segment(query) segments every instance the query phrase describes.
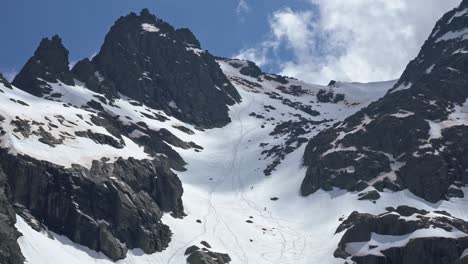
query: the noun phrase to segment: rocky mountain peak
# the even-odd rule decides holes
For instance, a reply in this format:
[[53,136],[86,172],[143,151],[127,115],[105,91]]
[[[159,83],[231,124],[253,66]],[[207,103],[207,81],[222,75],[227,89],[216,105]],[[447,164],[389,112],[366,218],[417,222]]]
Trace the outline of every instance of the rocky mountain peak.
[[[401,77],[399,81],[389,93],[404,90],[408,88],[413,87],[416,82],[430,82],[433,77],[440,79],[441,75],[445,80],[453,77],[457,78],[457,71],[463,69],[460,58],[464,57],[464,54],[468,52],[468,29],[467,25],[468,19],[468,2],[464,1],[461,5],[447,13],[438,21],[427,41],[423,45],[420,52],[416,58],[410,62]],[[439,96],[452,100],[462,100],[466,95],[460,96],[455,93],[448,94],[447,91],[433,91]]]
[[51,39],[45,38],[41,41],[33,56],[28,61],[13,81],[12,84],[25,91],[38,96],[42,96],[49,93],[50,89],[45,82],[55,82],[60,81],[70,85],[74,84],[73,78],[69,70],[68,50],[64,46],[61,39],[58,35],[54,35]]
[[213,127],[225,125],[230,121],[228,114],[228,106],[240,101],[240,96],[230,82],[222,72],[214,57],[206,51],[201,49],[199,42],[190,30],[186,29],[177,30],[167,23],[157,18],[145,9],[138,15],[132,13],[117,20],[106,37],[103,46],[98,54],[92,61],[102,80],[106,80],[112,90],[140,101],[152,107],[163,110],[167,113],[180,119],[202,127]]
[[149,18],[156,19],[156,15],[155,17],[154,15],[150,13],[149,9],[145,8],[143,8],[140,12],[140,16],[145,18]]
[[36,50],[34,55],[36,59],[43,60],[46,66],[54,67],[58,70],[62,71],[68,68],[68,57],[69,53],[67,49],[63,46],[62,39],[58,35],[54,35],[51,39],[47,38],[43,38],[40,43],[38,48]]
[[43,39],[34,54],[28,61],[12,83],[26,92],[42,97],[53,94],[50,83],[62,82],[68,85],[74,85],[74,79],[81,81],[88,89],[104,94],[110,99],[124,95],[157,109],[162,110],[167,114],[200,127],[210,128],[223,126],[230,122],[228,106],[240,102],[241,98],[237,91],[221,70],[214,57],[201,47],[200,43],[188,28],[176,29],[150,13],[148,9],[143,9],[140,14],[132,13],[117,20],[108,33],[99,53],[91,60],[86,58],[78,62],[70,72],[69,66],[68,53],[59,36]]

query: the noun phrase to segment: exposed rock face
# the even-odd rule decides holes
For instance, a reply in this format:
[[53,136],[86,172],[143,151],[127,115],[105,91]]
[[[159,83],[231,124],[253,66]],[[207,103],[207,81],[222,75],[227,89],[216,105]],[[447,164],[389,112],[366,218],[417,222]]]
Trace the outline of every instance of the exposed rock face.
[[[354,212],[337,228],[337,233],[345,232],[335,252],[335,257],[342,258],[349,258],[359,264],[412,263],[466,263],[458,262],[464,251],[468,246],[468,240],[466,236],[468,229],[468,223],[461,219],[455,218],[444,212],[429,212],[406,206],[395,208],[387,208],[388,212],[377,216]],[[417,236],[416,232],[433,228],[441,229],[448,233],[447,237],[439,237]],[[379,243],[380,240],[385,241],[385,236],[391,236],[393,243]],[[372,240],[372,236],[380,236],[380,239]]]
[[24,259],[21,253],[20,248],[16,241],[20,235],[14,226],[16,222],[16,217],[15,212],[11,204],[11,200],[9,186],[7,183],[7,177],[0,168],[0,263],[9,264],[16,264],[23,263]]
[[322,103],[326,103],[331,102],[336,103],[344,100],[345,98],[346,97],[342,94],[336,94],[332,91],[334,90],[329,90],[321,89],[317,94],[317,101]]
[[246,61],[242,63],[238,63],[234,61],[230,63],[233,67],[238,68],[240,68],[240,71],[239,71],[241,74],[255,78],[257,78],[261,75],[264,74],[261,70],[255,63],[250,61]]
[[190,247],[185,251],[185,255],[188,255],[187,259],[187,263],[190,264],[227,264],[231,262],[231,259],[228,254],[213,252],[209,249],[210,247],[206,242],[202,241],[202,244],[206,246],[202,249],[201,249],[197,246],[194,245]]
[[60,38],[56,35],[50,39],[44,38],[35,52],[33,57],[31,57],[13,81],[12,84],[22,89],[27,92],[37,96],[42,96],[50,93],[50,89],[46,82],[56,82],[59,80],[66,84],[74,84],[73,76],[69,71],[68,50],[64,47]]
[[[188,29],[175,30],[173,27],[152,15],[145,8],[139,16],[133,13],[125,17],[120,18],[110,30],[98,55],[92,61],[97,71],[93,72],[91,65],[85,61],[75,67],[74,72],[81,75],[81,80],[89,80],[94,83],[93,75],[100,75],[102,79],[108,81],[113,90],[140,101],[154,108],[161,109],[184,121],[203,127],[213,127],[222,126],[230,122],[227,105],[231,105],[240,101],[240,96],[232,85],[222,72],[212,55],[201,49],[198,41]],[[102,88],[96,89],[102,92]]]
[[34,217],[47,226],[50,230],[68,237],[73,241],[105,254],[112,259],[116,260],[124,258],[128,249],[140,248],[147,253],[152,253],[166,249],[172,235],[170,229],[160,221],[163,211],[171,211],[175,217],[183,216],[182,197],[182,186],[177,176],[154,161],[129,159],[125,160],[120,159],[113,164],[95,161],[89,170],[79,166],[67,169],[45,162],[36,160],[23,156],[13,156],[2,151],[1,164],[7,176],[11,187],[12,199],[29,210]]
[[110,98],[118,97],[118,92],[114,88],[113,84],[108,81],[103,79],[96,67],[88,58],[86,58],[76,63],[72,70],[72,72],[76,79],[86,84],[87,88],[99,93],[108,95],[109,99]]
[[302,195],[308,195],[320,189],[330,190],[332,186],[354,191],[359,181],[374,182],[376,188],[396,190],[407,188],[415,194],[431,202],[462,195],[457,188],[468,183],[467,171],[468,161],[466,157],[468,125],[459,120],[462,113],[463,105],[468,97],[468,73],[467,60],[468,40],[464,35],[468,17],[455,15],[468,7],[468,1],[463,1],[460,7],[446,14],[437,24],[433,32],[416,59],[411,62],[396,85],[383,98],[348,118],[343,122],[321,133],[310,141],[305,151],[304,162],[308,169],[301,188]]

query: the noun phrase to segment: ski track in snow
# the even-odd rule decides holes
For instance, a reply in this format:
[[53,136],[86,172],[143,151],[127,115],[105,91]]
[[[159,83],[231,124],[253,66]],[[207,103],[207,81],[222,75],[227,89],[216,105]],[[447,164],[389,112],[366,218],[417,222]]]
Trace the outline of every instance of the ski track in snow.
[[[307,197],[300,197],[299,190],[305,171],[301,163],[305,144],[289,154],[268,178],[262,171],[274,160],[263,155],[260,143],[270,143],[269,147],[283,144],[286,139],[285,135],[275,136],[269,135],[277,123],[297,119],[297,114],[314,121],[329,119],[340,121],[383,95],[395,82],[375,83],[371,84],[341,83],[333,88],[307,84],[296,80],[288,79],[290,85],[300,85],[308,92],[298,97],[278,91],[279,82],[243,76],[226,62],[220,62],[221,67],[238,90],[242,98],[242,103],[230,107],[231,123],[224,127],[202,132],[171,117],[165,116],[170,120],[164,123],[146,118],[140,112],[164,114],[144,106],[135,106],[125,97],[115,102],[118,108],[105,105],[106,110],[122,117],[129,116],[133,121],[120,119],[124,122],[135,122],[142,119],[152,129],[166,128],[182,140],[195,142],[205,149],[201,152],[175,148],[187,163],[187,171],[178,174],[184,186],[183,202],[187,216],[182,219],[175,219],[166,213],[161,220],[173,230],[173,239],[166,250],[148,255],[137,249],[129,251],[127,258],[116,263],[125,264],[157,263],[178,264],[186,262],[185,250],[192,245],[200,246],[200,241],[208,241],[213,251],[230,254],[233,264],[286,264],[341,263],[345,262],[332,256],[342,234],[333,234],[340,223],[338,218],[347,216],[353,211],[382,214],[387,206],[407,205],[428,210],[445,210],[460,218],[468,217],[467,198],[430,204],[406,191],[392,193],[384,192],[376,204],[357,200],[357,194],[339,190],[329,192],[319,191]],[[112,262],[103,255],[76,244],[64,237],[51,233],[40,233],[33,230],[18,216],[17,229],[24,234],[18,241],[28,262],[35,264],[62,263],[85,263],[106,264]],[[6,98],[4,107],[0,106],[0,113],[8,112],[9,108],[21,110],[18,115],[25,119],[41,119],[54,111],[67,117],[82,114],[85,119],[78,124],[81,130],[88,129],[107,134],[98,127],[85,124],[93,113],[71,107],[62,113],[59,103],[31,97],[20,91],[3,89],[7,94],[0,97]],[[84,105],[97,94],[82,87],[62,86],[52,85],[54,89],[61,89],[65,99],[73,105]],[[346,95],[347,102],[335,104],[315,102],[315,96],[319,89],[330,89]],[[270,92],[276,92],[286,99],[311,106],[322,115],[313,117],[270,96]],[[82,147],[75,158],[90,159],[87,153],[97,146],[87,142],[86,146],[80,145],[72,139],[67,139],[63,148]],[[10,102],[8,95],[33,105],[39,103],[35,113]],[[19,140],[14,140],[22,148],[16,149],[11,145],[12,153],[39,154]],[[106,156],[118,157],[123,151],[108,149],[106,153],[97,153],[96,159]],[[317,125],[306,137],[310,138],[334,122]],[[196,135],[187,135],[174,128],[173,125],[183,125],[193,130]],[[133,151],[141,158],[147,158],[138,147],[123,149],[127,152]],[[47,157],[49,161],[68,166],[74,160],[62,160],[54,161],[52,157]],[[240,79],[258,84],[263,87],[251,87],[235,81]],[[252,112],[276,119],[268,121],[251,116]],[[265,112],[266,106],[274,106],[277,110]],[[59,127],[72,134],[74,129]],[[7,143],[14,139],[10,131]],[[271,201],[271,197],[279,197],[278,201]]]

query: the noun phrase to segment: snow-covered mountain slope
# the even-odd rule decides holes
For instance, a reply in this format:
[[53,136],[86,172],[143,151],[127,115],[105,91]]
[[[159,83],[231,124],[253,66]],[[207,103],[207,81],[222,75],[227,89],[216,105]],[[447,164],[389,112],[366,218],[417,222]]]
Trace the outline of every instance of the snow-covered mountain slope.
[[[374,84],[338,83],[328,87],[307,84],[297,80],[261,73],[255,77],[242,74],[242,69],[257,67],[244,61],[230,60],[218,60],[220,66],[242,97],[242,103],[231,107],[229,114],[232,122],[225,127],[202,131],[165,114],[124,97],[108,103],[103,95],[91,91],[78,82],[73,86],[62,83],[48,83],[54,93],[61,93],[61,97],[53,101],[32,96],[14,87],[10,88],[2,87],[2,111],[5,134],[2,138],[2,144],[13,154],[22,154],[66,167],[76,163],[89,168],[92,160],[106,159],[111,162],[118,158],[152,159],[159,157],[146,152],[136,139],[146,133],[137,129],[128,133],[128,137],[116,138],[103,127],[93,123],[92,119],[105,111],[130,128],[143,121],[145,129],[156,131],[165,129],[185,142],[192,142],[203,148],[183,148],[172,146],[187,164],[185,172],[179,173],[184,189],[183,202],[187,216],[181,219],[174,218],[167,214],[161,219],[173,231],[173,238],[166,250],[150,255],[142,255],[139,250],[130,251],[122,263],[144,263],[149,260],[158,263],[183,263],[187,257],[183,254],[189,246],[198,244],[203,240],[208,242],[215,251],[229,253],[233,263],[286,263],[301,261],[307,262],[309,258],[304,255],[317,231],[313,224],[307,224],[305,210],[309,201],[298,196],[298,186],[304,171],[302,167],[302,154],[306,140],[325,128],[355,112],[382,96],[392,87],[395,81]],[[51,263],[73,258],[77,264],[98,261],[109,262],[104,255],[82,247],[59,235],[53,240],[43,230],[40,234],[29,227],[20,217],[17,226],[23,235],[19,240],[23,255],[32,263]],[[121,143],[121,148],[75,135],[81,131],[91,131],[85,134],[105,135],[108,141]],[[336,228],[336,218],[346,213],[335,214],[333,222],[328,223],[332,229]],[[331,258],[334,245],[330,244],[328,251],[322,254]],[[97,110],[89,106],[91,101],[100,102]],[[180,127],[188,128],[192,133],[181,132]],[[72,153],[72,155],[51,155],[51,153]],[[18,122],[24,125],[18,128]]]
[[204,50],[189,30],[173,28],[144,9],[139,15],[133,13],[118,20],[108,35],[99,55],[92,60],[81,60],[71,71],[68,66],[68,52],[58,36],[43,40],[12,85],[0,75],[0,242],[0,263],[31,263],[171,263],[206,264],[245,263],[466,263],[468,254],[468,229],[465,190],[465,130],[466,119],[465,32],[468,1],[463,1],[462,5],[442,18],[416,60],[412,61],[400,80],[369,84],[332,82],[327,86],[311,85],[295,79],[264,73],[252,62],[214,57]]

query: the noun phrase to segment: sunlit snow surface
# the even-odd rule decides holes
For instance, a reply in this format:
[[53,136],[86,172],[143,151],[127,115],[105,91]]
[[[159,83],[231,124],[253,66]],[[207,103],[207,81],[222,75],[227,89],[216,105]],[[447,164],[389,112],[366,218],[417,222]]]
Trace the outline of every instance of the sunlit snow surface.
[[152,24],[144,23],[140,26],[142,26],[142,29],[148,32],[158,32],[161,30],[154,25]]
[[[409,205],[428,210],[440,209],[445,210],[460,218],[468,217],[466,199],[455,199],[437,204],[429,204],[406,191],[395,193],[384,193],[375,205],[368,201],[357,201],[357,194],[339,190],[328,192],[320,191],[305,198],[299,195],[299,188],[306,171],[301,165],[305,145],[290,154],[268,178],[263,174],[263,170],[272,160],[263,156],[260,143],[281,144],[286,138],[269,136],[277,122],[297,119],[293,114],[306,114],[270,97],[265,93],[275,91],[291,101],[313,106],[322,115],[315,117],[307,117],[313,120],[333,119],[333,122],[318,125],[307,137],[312,137],[327,126],[341,120],[384,95],[396,82],[389,82],[369,84],[340,83],[332,90],[346,95],[346,101],[336,104],[316,102],[316,93],[325,87],[307,84],[291,79],[289,84],[301,85],[308,93],[299,97],[282,93],[276,89],[279,83],[263,79],[261,83],[257,79],[244,76],[226,62],[220,62],[223,70],[233,82],[242,97],[242,103],[230,107],[231,123],[225,127],[201,132],[189,125],[183,124],[195,131],[195,135],[187,135],[172,127],[183,123],[170,117],[170,121],[162,122],[146,118],[139,112],[159,112],[143,106],[133,106],[124,98],[114,103],[121,108],[105,106],[108,111],[120,116],[127,122],[142,120],[152,129],[166,128],[181,139],[195,142],[205,148],[200,154],[191,149],[186,150],[175,148],[188,164],[186,172],[178,173],[183,183],[184,190],[183,203],[188,216],[183,219],[174,219],[168,214],[163,217],[163,222],[169,225],[174,234],[169,247],[163,252],[147,255],[138,250],[129,251],[128,257],[117,263],[186,263],[185,249],[192,245],[197,245],[203,240],[209,242],[215,251],[229,254],[235,263],[261,264],[266,263],[296,264],[325,263],[343,263],[342,259],[334,259],[333,254],[342,234],[334,235],[341,217],[346,217],[353,211],[373,213],[382,213],[387,206]],[[112,263],[105,256],[75,244],[66,238],[52,234],[39,233],[31,229],[20,217],[16,226],[23,235],[19,240],[22,251],[29,263]],[[0,105],[2,111],[8,112],[9,106],[20,110],[16,113],[40,119],[55,114],[46,111],[60,111],[63,115],[72,116],[79,112],[88,117],[91,113],[74,108],[60,108],[61,103],[54,103],[27,95],[17,90],[9,91],[5,88],[7,95],[18,96],[27,103],[37,103],[37,107],[21,109],[18,105]],[[66,157],[62,159],[44,158],[64,166],[76,162],[86,162],[106,156],[145,155],[129,142],[125,150],[114,150],[105,153],[93,152],[94,157],[89,157],[86,143],[72,141],[64,147],[70,149],[79,145],[86,150],[77,153],[73,160]],[[66,87],[67,92],[62,100],[69,101],[75,105],[85,104],[95,94],[81,87]],[[52,149],[30,150],[30,142],[10,137],[7,141],[13,152],[21,152],[38,158]],[[270,122],[250,116],[252,112],[264,114],[268,118],[274,117],[275,121]],[[239,79],[261,84],[262,88],[253,88],[240,84]],[[264,111],[264,105],[274,106],[277,110],[269,112]],[[36,142],[34,148],[45,148]],[[271,197],[279,197],[278,201],[271,201]],[[133,121],[123,118],[128,115]],[[88,125],[88,129],[98,129]]]

